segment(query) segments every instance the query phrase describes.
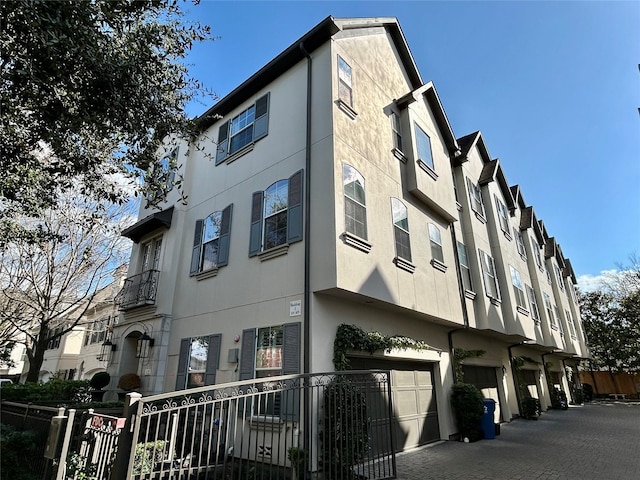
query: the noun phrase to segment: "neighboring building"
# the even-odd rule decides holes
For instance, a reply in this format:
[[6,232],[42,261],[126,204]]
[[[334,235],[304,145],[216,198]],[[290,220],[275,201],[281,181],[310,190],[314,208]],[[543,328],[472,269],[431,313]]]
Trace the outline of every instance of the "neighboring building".
[[198,149],[183,144],[170,153],[178,156],[187,204],[172,190],[160,212],[141,208],[139,221],[122,233],[134,241],[128,277],[117,300],[123,313],[112,340],[118,346],[108,370],[115,376],[134,371],[142,375],[142,394],[165,392],[195,386],[292,373],[333,371],[333,344],[339,324],[354,324],[369,332],[403,336],[428,343],[431,350],[400,350],[371,355],[353,351],[351,367],[392,369],[395,415],[406,434],[398,450],[449,437],[457,433],[448,399],[453,380],[452,351],[482,349],[486,354],[465,360],[464,377],[498,402],[496,420],[509,421],[519,410],[511,358],[525,359],[521,374],[530,391],[546,408],[550,403],[548,380],[570,393],[565,369],[588,355],[574,292],[573,268],[517,187],[508,184],[500,161],[491,158],[480,132],[458,138],[454,133],[432,82],[424,83],[395,18],[337,19],[328,17],[198,118],[204,132]]
[[[45,382],[55,377],[67,380],[89,380],[96,372],[105,371],[110,359],[114,352],[109,348],[105,348],[104,343],[109,343],[114,324],[116,324],[119,313],[114,301],[115,296],[121,288],[122,281],[118,279],[97,292],[90,305],[80,320],[69,332],[50,341],[44,357],[39,376],[39,380]],[[23,371],[22,378],[25,378],[30,366],[24,353]],[[54,334],[67,328],[66,324],[62,323],[53,329]],[[83,310],[85,304],[80,304],[78,308]]]

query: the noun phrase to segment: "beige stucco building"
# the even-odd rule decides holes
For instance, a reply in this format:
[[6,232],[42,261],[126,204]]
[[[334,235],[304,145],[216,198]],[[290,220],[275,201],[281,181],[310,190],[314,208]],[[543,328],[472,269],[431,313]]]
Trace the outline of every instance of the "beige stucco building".
[[556,239],[549,235],[518,187],[508,184],[501,162],[491,157],[480,132],[460,137],[455,135],[433,84],[422,79],[395,18],[338,19],[328,17],[198,118],[204,132],[196,145],[180,144],[166,152],[177,156],[186,203],[172,190],[160,210],[141,209],[138,222],[122,233],[135,241],[128,278],[118,300],[122,314],[112,336],[117,348],[108,369],[116,377],[134,371],[142,376],[142,394],[172,391],[195,386],[291,373],[333,371],[333,345],[339,324],[354,324],[366,332],[402,336],[429,344],[429,349],[367,353],[352,351],[351,367],[392,369],[395,414],[403,434],[400,450],[457,434],[448,398],[453,381],[452,354],[457,350],[485,350],[482,356],[465,360],[465,378],[498,402],[496,421],[508,421],[519,413],[511,358],[523,357],[529,391],[547,407],[550,403],[545,362],[554,383],[571,393],[565,369],[587,354],[574,290],[575,276]]

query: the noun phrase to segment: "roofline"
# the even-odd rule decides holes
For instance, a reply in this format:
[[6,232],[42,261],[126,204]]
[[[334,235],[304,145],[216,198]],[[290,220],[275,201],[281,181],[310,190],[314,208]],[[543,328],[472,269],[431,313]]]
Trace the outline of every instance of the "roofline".
[[305,50],[310,54],[332,38],[338,32],[351,29],[378,26],[382,26],[386,28],[393,40],[412,84],[413,89],[419,88],[423,83],[403,33],[396,18],[391,17],[369,18],[351,18],[337,19],[329,15],[264,66],[207,110],[194,121],[204,130],[209,127],[249,98],[306,57],[300,47],[303,45]]

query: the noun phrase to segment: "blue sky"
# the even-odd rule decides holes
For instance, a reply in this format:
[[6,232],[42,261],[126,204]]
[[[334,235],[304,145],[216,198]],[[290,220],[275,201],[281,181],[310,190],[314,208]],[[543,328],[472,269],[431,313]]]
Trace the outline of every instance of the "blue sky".
[[[588,287],[599,274],[627,263],[630,253],[640,253],[640,114],[640,2],[456,2],[411,1],[399,2],[365,1],[337,2],[305,1],[260,2],[203,0],[200,5],[187,7],[191,17],[211,26],[217,40],[197,46],[188,59],[192,73],[221,98],[327,16],[342,17],[397,17],[424,81],[434,81],[453,129],[458,137],[481,129],[491,155],[500,159],[510,185],[520,184],[526,202],[534,208],[573,265],[582,287]],[[189,113],[200,114],[210,105],[191,105]]]

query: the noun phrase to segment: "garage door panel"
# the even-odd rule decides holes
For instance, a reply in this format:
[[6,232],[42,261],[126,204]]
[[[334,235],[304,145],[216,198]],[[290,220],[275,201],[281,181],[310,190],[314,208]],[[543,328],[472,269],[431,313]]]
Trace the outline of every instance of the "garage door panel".
[[418,402],[414,391],[402,391],[400,392],[394,392],[393,397],[393,406],[397,416],[414,415],[418,413]]
[[463,364],[464,382],[474,384],[480,391],[484,399],[485,398],[492,398],[496,403],[496,408],[494,416],[494,421],[499,422],[503,420],[500,405],[500,400],[498,386],[497,368],[493,367],[488,367],[464,365]]

